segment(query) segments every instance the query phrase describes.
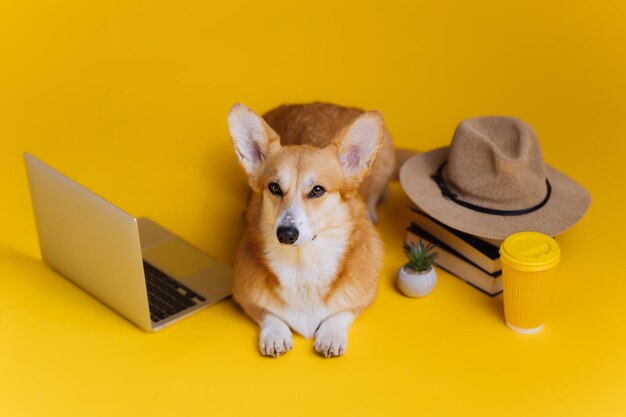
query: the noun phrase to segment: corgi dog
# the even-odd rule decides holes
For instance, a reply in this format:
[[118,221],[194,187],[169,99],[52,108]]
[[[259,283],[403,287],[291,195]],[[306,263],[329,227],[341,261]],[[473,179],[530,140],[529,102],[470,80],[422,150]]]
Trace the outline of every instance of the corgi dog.
[[229,130],[237,156],[248,177],[251,193],[246,211],[247,229],[235,256],[233,293],[235,300],[260,327],[259,347],[262,355],[276,357],[292,349],[292,330],[308,339],[315,337],[314,349],[326,358],[346,353],[348,329],[355,318],[373,302],[378,284],[378,276],[382,265],[383,245],[374,224],[376,220],[376,206],[385,195],[394,167],[395,152],[381,113],[320,103],[298,105],[282,105],[261,117],[242,104],[234,104],[228,115]]

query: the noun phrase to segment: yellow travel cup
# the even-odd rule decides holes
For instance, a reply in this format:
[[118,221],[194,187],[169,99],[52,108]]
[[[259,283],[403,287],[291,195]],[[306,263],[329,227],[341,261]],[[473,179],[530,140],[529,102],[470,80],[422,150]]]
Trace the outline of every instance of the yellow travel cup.
[[541,233],[531,232],[521,232],[509,236],[502,244],[500,250],[502,266],[505,319],[509,328],[519,333],[526,334],[532,334],[541,331],[545,323],[555,275],[555,270],[561,258],[559,246],[554,239]]

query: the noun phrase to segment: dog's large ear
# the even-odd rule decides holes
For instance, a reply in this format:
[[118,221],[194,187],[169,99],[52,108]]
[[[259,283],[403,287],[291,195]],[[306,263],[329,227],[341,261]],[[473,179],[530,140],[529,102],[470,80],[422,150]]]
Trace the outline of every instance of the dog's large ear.
[[360,182],[369,172],[376,158],[383,141],[384,133],[384,121],[382,115],[376,111],[369,111],[361,115],[352,122],[353,123],[343,130],[338,139],[338,156],[344,176],[350,180],[356,182]]
[[230,110],[228,116],[229,131],[232,139],[235,150],[241,164],[248,175],[251,176],[258,174],[262,163],[270,152],[280,147],[280,141],[279,137],[263,119],[243,104],[237,102]]

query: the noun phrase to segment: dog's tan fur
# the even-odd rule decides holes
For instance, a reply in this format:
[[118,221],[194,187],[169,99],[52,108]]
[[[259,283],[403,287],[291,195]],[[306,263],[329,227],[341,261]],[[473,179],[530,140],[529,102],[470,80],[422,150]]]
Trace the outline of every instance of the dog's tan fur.
[[[373,224],[376,203],[383,197],[394,168],[394,150],[382,119],[378,113],[320,103],[302,105],[281,106],[267,113],[263,120],[242,105],[235,105],[229,115],[229,126],[237,154],[248,175],[252,191],[246,214],[248,227],[235,258],[234,298],[261,327],[260,348],[263,355],[278,356],[292,347],[290,328],[307,338],[315,336],[315,349],[326,357],[344,354],[347,344],[347,330],[352,320],[371,304],[375,296],[382,259],[382,243]],[[278,221],[288,210],[298,210],[310,230],[310,238],[297,245],[285,245],[277,242],[276,231]],[[268,192],[268,183],[278,181],[285,190],[281,198]],[[327,192],[320,198],[308,198],[307,194],[313,185],[322,185]]]
[[[357,108],[339,106],[326,103],[311,103],[296,105],[283,105],[272,110],[263,115],[264,119],[279,136],[281,145],[296,145],[307,144],[319,147],[325,147],[336,141],[341,130],[365,111]],[[360,191],[368,207],[369,214],[373,221],[377,222],[376,207],[386,195],[390,178],[394,170],[396,153],[390,136],[385,128],[385,134],[381,148],[373,167],[370,175],[366,177],[360,187]]]

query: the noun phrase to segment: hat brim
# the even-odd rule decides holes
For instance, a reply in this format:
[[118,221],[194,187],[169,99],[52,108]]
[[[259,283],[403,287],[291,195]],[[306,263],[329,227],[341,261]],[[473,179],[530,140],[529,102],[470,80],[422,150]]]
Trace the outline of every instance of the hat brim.
[[537,211],[517,216],[505,216],[482,213],[462,206],[443,196],[439,188],[431,176],[448,157],[450,147],[443,147],[429,152],[415,155],[400,168],[400,182],[405,192],[417,207],[433,218],[455,229],[484,238],[502,240],[514,233],[525,231],[536,231],[551,236],[555,236],[567,230],[580,220],[589,208],[591,199],[589,193],[580,185],[550,166],[546,164],[546,175],[552,187],[552,193],[547,203]]

